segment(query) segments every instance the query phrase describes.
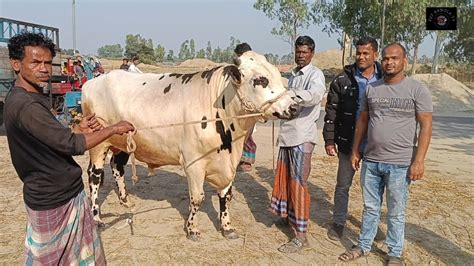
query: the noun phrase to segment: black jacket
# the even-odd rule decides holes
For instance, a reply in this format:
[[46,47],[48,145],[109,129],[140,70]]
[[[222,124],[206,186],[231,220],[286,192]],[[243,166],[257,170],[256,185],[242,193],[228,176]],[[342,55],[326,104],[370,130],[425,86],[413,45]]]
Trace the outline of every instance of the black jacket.
[[[337,144],[338,150],[343,153],[349,154],[351,151],[355,128],[357,109],[359,105],[359,90],[357,82],[355,78],[356,64],[345,65],[343,72],[338,75],[331,83],[327,97],[326,110],[325,108],[326,114],[324,120],[323,136],[325,141],[325,145],[332,145]],[[377,79],[381,78],[382,72],[380,64],[376,61],[377,75]]]

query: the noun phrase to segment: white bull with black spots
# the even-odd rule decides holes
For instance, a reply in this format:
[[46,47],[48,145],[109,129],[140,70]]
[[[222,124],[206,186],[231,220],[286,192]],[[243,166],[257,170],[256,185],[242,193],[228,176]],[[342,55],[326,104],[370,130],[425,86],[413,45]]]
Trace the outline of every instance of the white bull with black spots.
[[[195,220],[195,216],[204,199],[203,184],[205,180],[217,189],[220,205],[221,231],[226,238],[234,238],[238,237],[230,222],[229,205],[232,196],[231,189],[242,152],[246,132],[260,119],[292,119],[297,113],[296,103],[286,93],[279,71],[262,56],[249,50],[236,60],[234,65],[222,65],[206,71],[188,74],[138,74],[117,70],[87,82],[83,87],[82,106],[85,115],[94,113],[107,124],[112,124],[122,120],[130,121],[138,129],[134,138],[136,145],[135,155],[137,159],[148,164],[154,168],[166,165],[182,165],[187,178],[190,200],[190,213],[185,226],[188,238],[195,240],[199,239],[199,231]],[[97,200],[99,187],[104,178],[104,163],[107,152],[112,146],[126,152],[127,136],[114,136],[90,150],[90,164],[88,170],[93,215],[96,222],[101,223],[99,205]],[[112,171],[118,186],[120,203],[127,206],[129,201],[124,181],[124,167],[128,159],[128,154],[121,153],[114,156],[111,161]],[[262,117],[233,118],[220,121],[205,121],[210,119],[227,118],[262,111]],[[192,120],[201,122],[167,127],[153,128],[153,125],[164,125],[190,122]]]

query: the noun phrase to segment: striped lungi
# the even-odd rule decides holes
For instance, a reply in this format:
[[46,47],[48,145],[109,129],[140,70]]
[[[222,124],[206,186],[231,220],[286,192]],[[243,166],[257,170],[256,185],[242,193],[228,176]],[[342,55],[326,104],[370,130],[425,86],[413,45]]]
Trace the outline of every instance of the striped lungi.
[[311,167],[311,158],[314,147],[314,144],[308,142],[295,147],[280,147],[271,201],[271,211],[275,214],[288,219],[289,224],[298,232],[307,232],[309,222],[310,196],[307,183]]
[[257,146],[253,139],[252,135],[253,133],[254,127],[247,132],[246,138],[244,144],[242,156],[240,160],[242,162],[244,162],[250,164],[254,164],[255,162]]
[[98,235],[96,226],[91,213],[89,201],[84,190],[66,204],[54,209],[39,211],[32,210],[26,205],[27,215],[27,229],[25,241],[25,265],[105,265],[105,259],[100,239]]

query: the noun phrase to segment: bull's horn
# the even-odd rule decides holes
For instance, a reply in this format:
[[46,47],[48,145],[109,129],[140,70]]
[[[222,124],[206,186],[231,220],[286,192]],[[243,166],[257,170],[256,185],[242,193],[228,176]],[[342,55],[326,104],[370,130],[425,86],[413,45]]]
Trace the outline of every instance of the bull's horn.
[[234,65],[239,66],[241,63],[241,59],[239,58],[234,58],[233,61]]

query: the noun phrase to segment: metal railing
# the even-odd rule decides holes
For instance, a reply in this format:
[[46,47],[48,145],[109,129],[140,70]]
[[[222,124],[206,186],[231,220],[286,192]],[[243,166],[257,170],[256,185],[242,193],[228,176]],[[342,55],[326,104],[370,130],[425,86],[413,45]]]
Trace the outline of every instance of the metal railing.
[[41,33],[51,39],[56,44],[56,48],[60,49],[59,42],[59,29],[57,28],[26,22],[9,19],[0,17],[0,42],[8,42],[9,39],[19,33],[25,30],[30,32]]

